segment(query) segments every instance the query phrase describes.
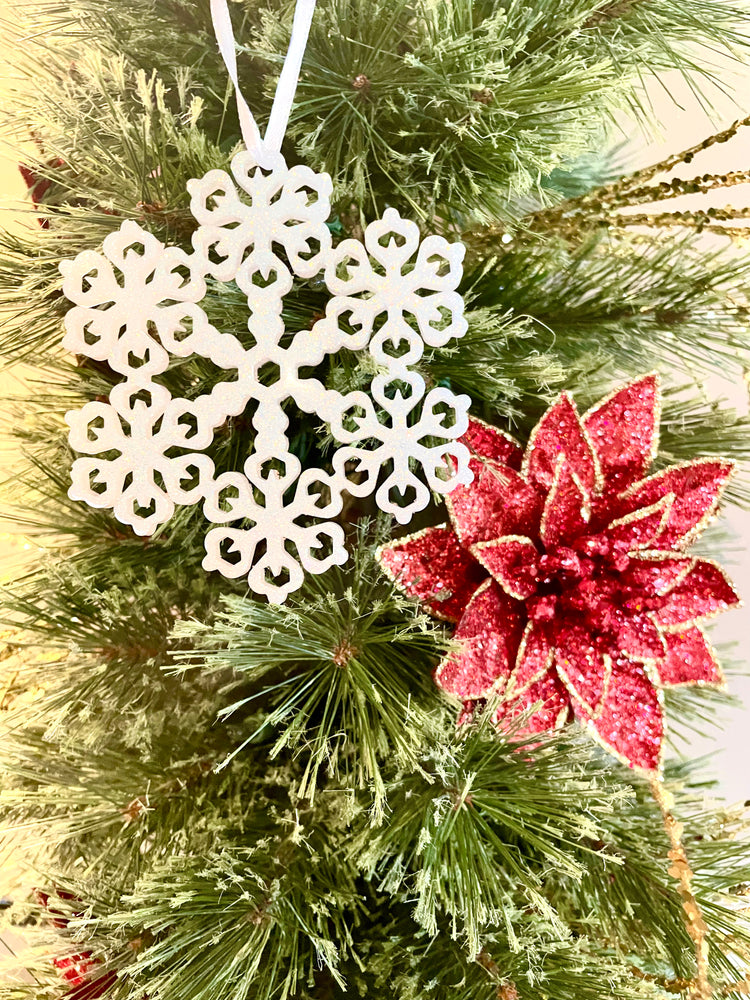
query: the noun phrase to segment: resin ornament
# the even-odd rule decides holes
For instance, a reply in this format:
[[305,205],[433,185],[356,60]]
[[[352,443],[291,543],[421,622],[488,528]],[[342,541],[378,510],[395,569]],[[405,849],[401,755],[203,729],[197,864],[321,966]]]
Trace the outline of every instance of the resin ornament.
[[723,684],[722,674],[700,623],[739,602],[734,590],[717,564],[685,553],[714,513],[733,466],[726,460],[704,458],[646,475],[657,451],[660,399],[658,377],[651,374],[624,387],[581,417],[567,393],[543,416],[525,450],[501,431],[473,419],[463,440],[472,453],[473,484],[457,488],[447,501],[452,526],[435,527],[396,541],[380,550],[380,563],[404,592],[419,599],[434,615],[455,623],[459,649],[437,667],[436,683],[465,703],[500,696],[499,721],[526,715],[529,731],[549,730],[577,717],[611,753],[630,765],[651,772],[659,769],[664,728],[661,688],[678,684]]
[[[319,573],[346,560],[343,528],[332,519],[342,510],[344,492],[360,497],[373,494],[378,507],[405,524],[430,502],[431,490],[442,494],[471,481],[468,448],[458,440],[467,429],[470,399],[427,384],[415,368],[427,346],[440,347],[466,333],[462,299],[458,293],[465,247],[436,235],[421,239],[418,227],[392,208],[365,229],[363,243],[349,238],[333,248],[329,227],[331,178],[302,166],[288,167],[280,151],[315,2],[299,0],[288,52],[264,140],[238,90],[237,98],[246,149],[232,158],[231,173],[215,169],[188,184],[196,227],[190,253],[163,244],[131,220],[105,239],[102,253],[86,251],[61,264],[64,294],[73,304],[66,317],[65,348],[107,364],[124,377],[105,402],[91,402],[67,415],[71,447],[82,455],[73,463],[70,497],[112,512],[139,535],[149,535],[174,514],[175,505],[203,504],[204,515],[216,526],[207,531],[204,567],[234,578],[245,576],[252,590],[279,603],[302,584],[305,572]],[[326,424],[337,445],[328,469],[304,469],[290,447],[284,405],[289,401]],[[242,469],[217,474],[207,450],[218,427],[253,405],[254,442]],[[306,373],[342,349],[367,353],[374,373],[369,392],[338,393]],[[174,358],[201,356],[232,376],[194,399],[173,398],[159,379]],[[288,330],[282,318],[283,300],[296,281],[320,277],[330,294],[324,315],[308,329]],[[221,294],[215,283],[235,282],[247,298],[249,339],[214,328],[200,304],[207,294]],[[234,43],[225,0],[212,0],[212,11],[219,47],[236,86]]]

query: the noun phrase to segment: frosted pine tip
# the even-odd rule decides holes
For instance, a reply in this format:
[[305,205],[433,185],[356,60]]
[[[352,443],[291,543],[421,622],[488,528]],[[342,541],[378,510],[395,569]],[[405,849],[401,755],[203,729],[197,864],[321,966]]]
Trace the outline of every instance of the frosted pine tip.
[[491,105],[494,101],[494,93],[488,88],[483,88],[480,90],[474,91],[471,96],[473,100],[486,106]]
[[135,797],[122,811],[122,816],[126,823],[134,822],[147,811],[147,806],[142,797]]
[[349,640],[345,638],[340,641],[334,648],[332,654],[332,659],[335,665],[341,668],[348,666],[349,662],[356,656],[358,652],[357,648],[352,645]]
[[498,987],[497,996],[497,1000],[519,1000],[519,995],[516,987],[514,983],[508,983]]
[[463,807],[470,808],[473,806],[473,799],[470,793],[466,793],[462,790],[452,789],[448,791],[453,801],[453,811],[456,812]]
[[354,89],[367,94],[371,86],[371,82],[365,74],[359,74],[352,80],[351,84]]

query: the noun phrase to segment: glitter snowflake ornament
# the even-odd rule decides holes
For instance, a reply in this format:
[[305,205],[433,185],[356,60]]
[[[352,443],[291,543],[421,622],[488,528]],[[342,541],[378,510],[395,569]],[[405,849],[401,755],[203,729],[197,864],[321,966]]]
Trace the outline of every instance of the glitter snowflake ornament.
[[[252,590],[278,603],[303,583],[305,572],[319,573],[346,560],[343,528],[332,520],[342,509],[344,492],[361,497],[374,494],[377,506],[405,524],[430,502],[431,491],[444,494],[471,480],[468,448],[458,440],[467,431],[469,398],[427,384],[415,368],[427,346],[441,347],[467,330],[459,287],[464,247],[433,235],[422,240],[417,226],[391,209],[365,229],[363,243],[349,238],[333,248],[329,227],[331,179],[304,166],[288,167],[280,152],[315,0],[299,0],[292,37],[264,140],[238,89],[237,100],[246,148],[232,159],[231,173],[215,169],[188,184],[196,227],[190,254],[164,244],[130,220],[105,239],[102,253],[87,251],[61,264],[64,294],[73,304],[66,317],[65,348],[107,364],[123,377],[106,402],[95,401],[67,415],[71,445],[81,456],[73,464],[70,497],[109,510],[138,534],[149,535],[172,516],[176,505],[202,504],[206,518],[216,526],[207,532],[204,567],[233,578],[246,577]],[[329,470],[304,469],[290,448],[285,402],[325,421],[338,445]],[[254,446],[242,469],[218,474],[206,452],[218,427],[253,404]],[[341,394],[304,373],[342,349],[368,353],[375,374],[368,392]],[[207,294],[207,280],[235,283],[247,298],[249,344],[212,326],[200,304]],[[173,398],[159,379],[172,359],[198,355],[232,375],[195,400]],[[324,314],[309,330],[288,331],[282,317],[283,302],[296,280],[319,277],[331,295]],[[237,86],[233,36],[225,0],[211,0],[219,49]]]
[[701,623],[739,602],[723,571],[713,562],[685,552],[714,513],[733,464],[719,459],[700,459],[647,475],[657,450],[660,397],[658,378],[651,374],[624,387],[581,417],[567,393],[543,416],[525,450],[497,429],[472,419],[464,441],[472,452],[473,483],[458,487],[447,500],[451,523],[396,541],[379,552],[383,567],[406,593],[421,600],[434,615],[455,622],[459,651],[449,654],[436,671],[437,684],[466,703],[497,696],[502,699],[498,721],[526,714],[530,731],[543,731],[577,717],[609,751],[631,766],[651,772],[659,769],[664,728],[661,688],[685,684],[722,685],[723,677]]

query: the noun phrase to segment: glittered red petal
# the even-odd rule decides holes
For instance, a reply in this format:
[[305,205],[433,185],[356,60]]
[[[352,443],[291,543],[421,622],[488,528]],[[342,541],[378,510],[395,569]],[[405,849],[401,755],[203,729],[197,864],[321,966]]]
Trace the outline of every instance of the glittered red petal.
[[634,594],[649,597],[664,595],[680,582],[693,566],[695,559],[677,555],[660,557],[652,555],[645,555],[631,560],[627,568],[619,575],[623,590],[632,590]]
[[471,454],[503,464],[508,465],[516,470],[520,469],[523,456],[523,449],[512,437],[501,430],[474,417],[470,417],[468,429],[461,438],[462,443],[467,446]]
[[673,496],[668,494],[651,505],[640,507],[610,523],[603,533],[609,541],[623,551],[634,551],[654,546],[669,519],[674,500]]
[[556,630],[555,668],[574,700],[586,714],[594,715],[600,707],[605,693],[609,670],[609,662],[599,647],[585,630],[579,627],[563,625]]
[[563,459],[558,464],[552,485],[547,496],[540,523],[540,536],[546,547],[564,544],[581,536],[586,530],[590,512],[587,494],[574,472],[569,462]]
[[378,552],[378,559],[385,571],[404,593],[421,601],[432,614],[450,621],[458,621],[477,587],[487,578],[487,574],[467,550],[462,548],[453,529],[447,526],[429,528],[384,546]]
[[660,401],[659,375],[652,373],[627,385],[595,406],[583,419],[583,424],[597,454],[607,491],[620,491],[644,475],[654,458],[657,450]]
[[523,634],[514,666],[506,688],[506,699],[511,700],[521,697],[529,688],[553,669],[554,646],[552,629],[533,621],[528,623]]
[[542,509],[542,499],[517,472],[510,467],[486,461],[475,471],[474,481],[468,486],[458,485],[446,498],[446,504],[462,545],[467,548],[479,542],[513,534],[527,534],[538,526]]
[[485,703],[481,700],[468,700],[463,703],[456,720],[457,727],[473,723],[477,710]]
[[661,683],[665,685],[696,684],[707,684],[723,686],[724,678],[711,645],[699,627],[693,626],[679,632],[665,633],[665,638],[667,645],[667,654],[657,665]]
[[666,652],[666,644],[662,633],[655,623],[651,615],[644,613],[623,614],[617,625],[616,633],[616,648],[612,651],[636,660],[646,661],[662,659]]
[[453,637],[459,644],[459,650],[448,654],[435,670],[435,681],[442,689],[464,701],[481,698],[489,694],[496,684],[501,691],[514,661],[523,629],[522,605],[508,597],[494,580],[490,579],[479,587],[466,608]]
[[100,963],[97,959],[92,958],[92,954],[89,950],[81,953],[59,956],[53,959],[53,964],[63,980],[74,986],[78,986],[88,981],[92,973]]
[[564,455],[583,487],[588,491],[593,491],[600,477],[597,461],[591,444],[585,432],[574,403],[567,393],[563,393],[559,400],[544,415],[532,433],[524,458],[523,470],[530,484],[544,493],[552,487],[559,457]]
[[662,605],[654,614],[655,619],[659,625],[666,627],[692,622],[698,619],[711,617],[740,603],[740,599],[719,566],[707,560],[696,560],[692,568],[664,599]]
[[734,468],[733,463],[718,459],[700,459],[693,462],[667,469],[633,486],[624,493],[621,499],[623,512],[637,509],[652,504],[670,493],[674,495],[674,502],[668,517],[656,541],[658,549],[673,549],[686,545],[698,536],[714,512],[722,492]]
[[[631,767],[653,772],[659,770],[662,740],[664,735],[663,716],[659,695],[642,664],[623,659],[613,661],[606,695],[601,711],[597,717],[588,721],[588,725],[608,750]],[[587,721],[585,716],[581,716],[581,721]]]
[[526,688],[521,695],[505,703],[498,715],[497,721],[504,720],[508,723],[524,715],[522,727],[513,726],[513,732],[522,735],[558,729],[570,719],[570,696],[559,678],[552,671],[545,674]]
[[471,552],[509,595],[518,600],[524,600],[536,592],[539,552],[531,540],[522,536],[506,536],[472,546]]

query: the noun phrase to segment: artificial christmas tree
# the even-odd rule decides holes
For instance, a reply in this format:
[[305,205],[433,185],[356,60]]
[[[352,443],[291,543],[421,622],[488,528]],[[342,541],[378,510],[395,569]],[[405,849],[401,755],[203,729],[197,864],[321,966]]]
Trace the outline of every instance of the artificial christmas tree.
[[[740,248],[744,210],[646,211],[678,194],[734,187],[745,174],[669,176],[748,124],[742,121],[652,168],[620,176],[600,151],[615,109],[639,109],[643,74],[679,67],[697,84],[712,47],[741,54],[750,13],[715,0],[551,3],[321,0],[321,4],[211,0],[78,0],[65,6],[22,3],[24,68],[7,127],[33,137],[40,155],[22,157],[39,224],[0,241],[3,356],[33,363],[42,374],[30,398],[7,405],[29,467],[4,483],[11,512],[38,550],[38,563],[1,595],[7,648],[0,765],[6,833],[27,874],[7,915],[31,936],[27,981],[7,984],[0,996],[178,1000],[365,997],[582,1000],[742,997],[750,993],[746,829],[741,810],[709,803],[707,783],[673,738],[721,707],[729,658],[716,659],[700,625],[739,599],[715,560],[717,500],[745,501],[748,419],[707,398],[701,385],[714,370],[741,381],[748,353],[747,257]],[[706,248],[703,233],[722,234],[726,249]]]

